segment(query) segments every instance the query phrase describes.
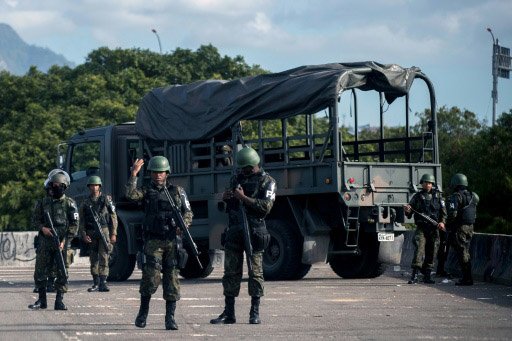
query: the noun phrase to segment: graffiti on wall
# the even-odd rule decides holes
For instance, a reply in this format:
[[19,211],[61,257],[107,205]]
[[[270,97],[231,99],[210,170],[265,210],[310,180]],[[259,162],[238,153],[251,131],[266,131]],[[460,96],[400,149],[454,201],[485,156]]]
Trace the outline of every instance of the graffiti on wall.
[[34,237],[38,234],[35,232],[18,233],[12,232],[0,232],[0,264],[5,265],[9,265],[9,263],[32,262],[35,260],[36,254],[34,246]]

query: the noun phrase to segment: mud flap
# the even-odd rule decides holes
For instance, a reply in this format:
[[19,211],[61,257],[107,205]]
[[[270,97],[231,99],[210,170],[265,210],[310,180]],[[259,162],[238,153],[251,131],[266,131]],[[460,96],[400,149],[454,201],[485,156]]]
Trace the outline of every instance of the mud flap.
[[304,238],[302,258],[301,262],[304,264],[313,264],[319,262],[326,262],[329,247],[330,239],[329,235],[321,235],[317,236],[305,236]]
[[399,265],[401,261],[402,249],[404,241],[404,235],[402,234],[398,236],[395,236],[393,241],[380,242],[378,260],[379,262],[391,265]]

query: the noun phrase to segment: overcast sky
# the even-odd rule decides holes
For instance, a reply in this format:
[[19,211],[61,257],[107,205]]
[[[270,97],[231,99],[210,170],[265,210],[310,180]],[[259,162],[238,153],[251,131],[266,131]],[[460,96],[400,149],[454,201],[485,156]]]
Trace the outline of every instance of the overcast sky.
[[[502,46],[512,48],[512,0],[361,0],[357,1],[335,0],[66,0],[0,0],[0,22],[10,24],[27,43],[49,48],[77,64],[83,63],[88,53],[101,46],[159,50],[157,37],[151,30],[156,29],[160,37],[163,52],[171,52],[178,47],[195,50],[201,45],[210,43],[219,49],[221,54],[231,56],[242,55],[248,64],[259,64],[264,68],[276,72],[302,65],[373,60],[382,63],[395,63],[405,67],[419,66],[434,83],[438,105],[455,106],[475,112],[480,119],[492,120],[491,91],[492,87],[491,64],[492,38],[485,28],[490,27]],[[499,101],[497,107],[498,114],[512,109],[512,79],[498,78]]]

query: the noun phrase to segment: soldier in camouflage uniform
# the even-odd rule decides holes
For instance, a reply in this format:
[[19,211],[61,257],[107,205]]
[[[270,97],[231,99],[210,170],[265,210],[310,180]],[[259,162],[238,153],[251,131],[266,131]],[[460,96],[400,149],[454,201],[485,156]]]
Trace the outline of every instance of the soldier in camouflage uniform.
[[[111,291],[105,282],[109,274],[109,254],[113,245],[116,241],[118,222],[114,204],[110,195],[106,195],[100,192],[102,184],[100,176],[91,176],[88,180],[87,185],[91,195],[83,201],[80,207],[80,215],[82,218],[80,222],[80,234],[83,241],[88,244],[89,248],[90,268],[93,279],[93,286],[87,290],[90,292],[98,291],[105,292]],[[101,226],[101,232],[107,241],[107,247],[106,249],[101,236],[98,234],[96,222],[94,216],[96,216]]]
[[449,241],[456,252],[457,256],[462,272],[462,278],[455,285],[469,286],[473,284],[470,253],[470,246],[473,233],[473,225],[476,219],[476,207],[480,199],[477,194],[468,190],[468,182],[467,177],[463,174],[458,173],[453,176],[451,180],[450,185],[454,192],[448,199],[448,221]]
[[[435,282],[431,277],[431,272],[433,268],[434,259],[439,245],[439,229],[445,229],[446,217],[446,209],[442,194],[437,188],[433,188],[435,181],[435,177],[431,174],[424,174],[421,179],[422,190],[414,195],[411,199],[410,203],[403,208],[408,218],[410,219],[414,212],[414,218],[416,226],[414,241],[415,251],[412,263],[412,276],[408,283],[413,284],[418,283],[418,272],[421,271],[424,275],[424,282],[428,284],[434,284]],[[427,216],[427,218],[421,216],[421,214]]]
[[141,301],[140,309],[135,321],[135,325],[140,328],[145,328],[151,296],[155,293],[162,280],[163,294],[166,304],[165,326],[167,330],[178,330],[174,317],[177,302],[180,298],[180,289],[176,236],[178,232],[172,216],[172,209],[165,192],[167,191],[173,199],[177,207],[181,208],[181,213],[187,228],[192,222],[193,214],[186,194],[183,188],[171,184],[169,180],[170,167],[167,158],[160,156],[153,156],[149,162],[148,169],[151,173],[151,183],[148,187],[137,188],[137,176],[145,161],[137,158],[132,168],[131,175],[126,188],[126,197],[132,200],[143,202],[145,214],[143,225],[143,234],[144,244],[143,248],[145,259],[140,287]]
[[225,250],[224,275],[222,281],[225,300],[225,308],[221,315],[209,322],[213,324],[231,324],[236,323],[235,312],[235,299],[239,294],[243,270],[244,248],[244,238],[242,220],[240,214],[241,209],[245,209],[250,230],[253,253],[251,260],[252,264],[252,271],[249,271],[248,290],[251,297],[251,307],[249,317],[249,321],[252,325],[261,323],[259,316],[260,297],[264,295],[263,260],[263,253],[270,240],[270,236],[266,228],[264,219],[270,211],[275,201],[276,183],[272,177],[259,167],[260,157],[254,149],[246,147],[237,153],[237,166],[239,170],[239,174],[232,177],[228,188],[223,195],[223,199],[227,204],[227,211],[229,219],[229,224],[223,235],[223,243]]
[[[56,168],[50,171],[44,183],[45,192],[47,196],[51,197],[51,190],[50,183],[52,176],[58,173],[62,174],[66,177],[66,181],[70,183],[70,178],[67,172],[61,169]],[[57,276],[57,266],[55,263],[54,266],[49,270],[47,284],[47,292],[55,292],[54,283]],[[67,251],[66,267],[68,268],[70,264],[72,264],[74,255],[72,248]],[[39,244],[39,235],[36,235],[34,239],[34,247],[36,250],[36,254]],[[38,289],[36,286],[33,291],[34,293],[38,293]]]
[[[78,231],[79,215],[75,201],[71,198],[66,196],[64,193],[69,184],[68,178],[63,173],[57,173],[52,176],[49,184],[51,197],[47,196],[37,202],[34,208],[32,222],[33,226],[39,230],[39,245],[36,257],[36,268],[34,276],[36,286],[38,290],[39,298],[34,304],[29,305],[29,309],[47,309],[47,304],[46,290],[49,270],[53,267],[56,262],[57,253],[70,248],[71,241]],[[68,310],[63,301],[63,295],[67,290],[67,279],[65,274],[58,270],[54,288],[57,292],[54,310]],[[60,243],[59,247],[54,244],[53,235],[49,227],[50,223],[46,216],[47,211],[49,213],[56,231],[59,237]],[[67,259],[66,254],[64,254],[64,259]]]

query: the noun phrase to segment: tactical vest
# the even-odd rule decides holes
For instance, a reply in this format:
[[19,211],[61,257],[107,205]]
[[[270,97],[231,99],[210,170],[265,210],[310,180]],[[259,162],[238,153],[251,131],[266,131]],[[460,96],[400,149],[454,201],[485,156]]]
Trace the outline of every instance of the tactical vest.
[[90,197],[86,199],[85,204],[87,206],[84,210],[84,221],[86,229],[91,230],[95,230],[95,221],[90,209],[87,207],[90,205],[99,218],[99,222],[102,227],[108,225],[109,220],[107,216],[108,212],[106,205],[106,198],[104,194],[101,194],[96,201],[92,200]]
[[[149,233],[150,236],[159,238],[172,239],[175,237],[176,229],[175,223],[173,217],[172,207],[162,187],[161,190],[152,184],[146,192],[144,198],[144,204],[145,216],[143,224],[144,228],[144,232]],[[167,188],[177,207],[181,207],[181,201],[176,203],[176,187],[172,186],[167,187]]]
[[459,224],[464,225],[471,225],[475,223],[476,217],[476,201],[474,200],[474,196],[472,192],[471,192],[466,189],[458,192],[462,199],[462,202],[458,208],[457,206],[457,215],[456,220]]
[[[418,200],[419,204],[419,209],[418,211],[428,216],[433,219],[437,222],[439,219],[439,215],[441,208],[441,204],[440,193],[432,189],[431,197],[430,201],[427,197],[427,193],[423,191],[416,195],[420,195],[420,200]],[[416,222],[421,222],[425,224],[432,225],[419,215],[415,213],[414,218]]]
[[67,236],[68,225],[69,227],[68,218],[68,211],[69,205],[67,197],[62,200],[55,200],[55,202],[52,198],[46,197],[43,200],[42,205],[44,217],[44,221],[49,225],[51,224],[47,221],[46,212],[48,212],[52,220],[53,225],[61,241]]

